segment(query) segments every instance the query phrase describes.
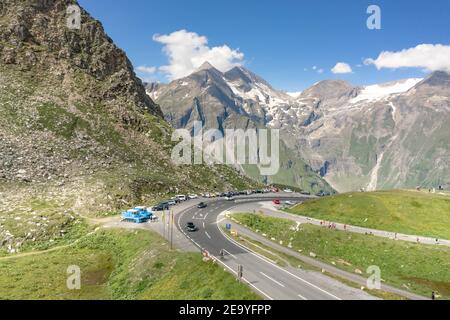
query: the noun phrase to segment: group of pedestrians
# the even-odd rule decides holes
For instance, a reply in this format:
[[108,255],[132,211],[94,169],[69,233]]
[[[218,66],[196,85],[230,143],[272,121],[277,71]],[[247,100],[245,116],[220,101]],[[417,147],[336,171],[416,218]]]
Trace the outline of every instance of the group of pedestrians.
[[[321,221],[320,224],[322,226],[324,226],[328,228],[329,229],[337,229],[337,225],[336,223]],[[345,228],[346,230],[346,227]]]

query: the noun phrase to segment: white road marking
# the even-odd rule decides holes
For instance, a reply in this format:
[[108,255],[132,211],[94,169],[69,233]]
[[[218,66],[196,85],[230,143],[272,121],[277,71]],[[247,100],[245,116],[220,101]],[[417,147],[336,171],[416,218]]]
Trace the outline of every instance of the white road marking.
[[280,286],[284,288],[285,286],[285,285],[269,276],[262,272],[260,272],[260,274],[272,281]]
[[[258,288],[253,284],[245,278],[244,277],[241,279],[251,287],[253,288],[259,292],[270,300],[274,300],[273,298]],[[217,261],[221,264],[225,266],[231,273],[237,276],[237,272],[230,267],[222,261],[221,260],[216,258],[216,262]]]
[[205,222],[203,220],[203,227],[205,230]]
[[208,232],[205,231],[206,236],[210,239],[211,239],[211,237],[208,233]]
[[223,251],[235,259],[237,259],[237,257],[236,256],[232,254],[228,251],[224,249],[223,250]]
[[221,219],[217,221],[216,220],[216,224],[219,224],[223,221],[227,219],[225,218],[223,218]]
[[298,297],[299,297],[303,300],[309,300],[307,299],[303,296],[299,294],[298,293]]
[[[342,300],[342,299],[327,291],[319,287],[300,277],[282,268],[274,263],[270,261],[266,258],[250,250],[225,234],[218,224],[217,223],[217,227],[224,237],[228,239],[228,240],[254,256],[270,264],[276,268],[284,272],[301,281],[322,292],[332,297],[337,300]],[[235,208],[233,207],[228,210]]]
[[[277,268],[306,283],[307,283],[323,292],[328,294],[341,301],[341,299],[314,285],[299,277],[276,265],[272,263],[263,257],[251,251],[247,248],[243,246],[226,235],[221,229],[216,220],[216,224],[219,230],[222,234],[224,236],[233,243],[239,247],[240,247],[246,251],[262,260],[267,262],[273,265]],[[178,217],[178,224],[179,228],[183,234],[197,246],[201,250],[205,250],[189,236],[184,231],[181,227],[180,221],[182,216],[188,212],[182,212]],[[248,285],[256,290],[270,300],[275,300],[264,292],[258,288],[245,278],[241,279],[248,284]],[[223,265],[233,274],[237,275],[237,272],[231,268],[225,263],[216,257],[215,257],[217,262]],[[299,295],[297,295],[301,298],[305,298]],[[219,216],[223,215],[221,213]],[[230,209],[235,207],[235,206]]]

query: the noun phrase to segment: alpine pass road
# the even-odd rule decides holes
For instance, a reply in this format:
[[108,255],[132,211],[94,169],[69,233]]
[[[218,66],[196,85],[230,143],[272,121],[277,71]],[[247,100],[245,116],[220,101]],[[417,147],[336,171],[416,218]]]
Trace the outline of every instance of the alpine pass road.
[[[360,290],[356,289],[347,286],[318,272],[314,272],[293,268],[282,268],[269,260],[245,248],[224,233],[219,222],[224,219],[223,213],[239,204],[272,200],[273,198],[253,196],[255,197],[238,199],[239,203],[220,199],[209,201],[206,208],[191,207],[181,212],[177,217],[177,228],[199,248],[208,252],[210,256],[214,256],[219,261],[231,272],[236,275],[240,264],[243,268],[243,276],[242,280],[267,299],[274,300],[338,300],[371,299],[375,298]],[[306,201],[306,197],[286,196],[274,196],[285,201]],[[198,230],[194,232],[187,232],[186,227],[188,222],[194,223]],[[225,255],[220,258],[221,251]]]

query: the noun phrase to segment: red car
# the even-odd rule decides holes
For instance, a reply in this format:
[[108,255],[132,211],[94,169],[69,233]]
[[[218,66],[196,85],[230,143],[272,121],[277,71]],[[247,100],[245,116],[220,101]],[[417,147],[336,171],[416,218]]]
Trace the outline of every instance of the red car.
[[278,199],[274,199],[276,200],[273,200],[273,204],[278,205],[282,204],[280,203],[282,202]]

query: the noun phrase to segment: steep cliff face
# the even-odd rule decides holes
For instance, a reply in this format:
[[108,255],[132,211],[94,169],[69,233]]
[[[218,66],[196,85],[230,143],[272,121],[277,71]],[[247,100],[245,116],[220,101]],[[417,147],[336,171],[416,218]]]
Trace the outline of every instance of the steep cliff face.
[[141,81],[135,76],[131,64],[123,51],[117,48],[105,33],[101,25],[81,9],[81,20],[80,29],[69,28],[67,22],[68,17],[67,8],[74,1],[9,1],[2,1],[0,21],[0,74],[2,119],[0,128],[2,149],[7,151],[1,155],[4,164],[0,170],[1,177],[9,181],[46,182],[73,176],[82,176],[123,163],[143,162],[143,153],[162,154],[155,141],[148,139],[139,149],[134,147],[147,131],[160,130],[156,123],[163,127],[160,108],[146,95]]
[[[132,104],[136,107],[156,115],[161,115],[161,111],[146,94],[141,82],[134,74],[132,66],[125,53],[114,45],[113,41],[105,33],[101,24],[92,18],[88,13],[81,9],[80,29],[70,27],[71,12],[67,12],[68,6],[77,2],[69,0],[27,0],[23,1],[5,0],[0,5],[0,56],[3,64],[17,66],[24,71],[35,69],[46,71],[64,84],[65,77],[70,77],[77,71],[83,72],[94,80],[104,82],[101,91],[89,90],[85,93],[94,98],[112,102],[116,100]],[[70,86],[62,87],[67,90],[71,90]]]

